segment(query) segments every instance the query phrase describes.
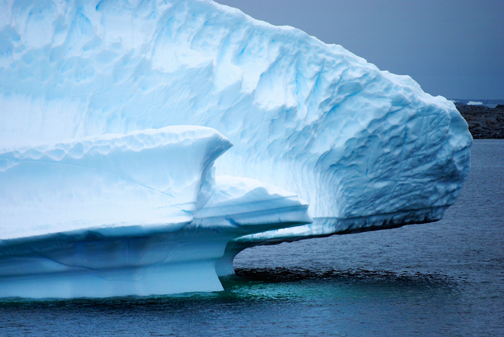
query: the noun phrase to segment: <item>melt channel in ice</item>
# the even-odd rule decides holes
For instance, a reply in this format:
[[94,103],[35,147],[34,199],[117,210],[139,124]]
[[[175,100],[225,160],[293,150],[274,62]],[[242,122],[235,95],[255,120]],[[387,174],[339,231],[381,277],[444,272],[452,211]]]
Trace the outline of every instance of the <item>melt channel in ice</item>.
[[[132,132],[181,125],[205,126],[217,130],[235,145],[214,163],[218,174],[252,179],[281,188],[286,196],[298,195],[309,204],[308,213],[313,223],[291,227],[291,214],[285,217],[289,225],[269,230],[261,225],[262,230],[232,238],[216,267],[218,274],[231,272],[229,260],[240,250],[250,246],[332,234],[357,232],[439,220],[448,206],[454,203],[468,174],[471,139],[467,125],[451,101],[427,94],[408,76],[399,76],[381,70],[338,45],[328,45],[292,27],[277,27],[251,18],[239,11],[208,0],[128,1],[35,1],[7,0],[0,4],[0,150],[11,157],[24,147],[43,152],[36,144],[71,144],[64,139],[86,142],[91,137],[128,134]],[[182,197],[176,204],[188,203],[188,209],[161,205],[167,197],[136,187],[137,192],[123,195],[109,179],[110,195],[101,195],[87,184],[70,181],[97,199],[105,198],[111,207],[121,207],[119,200],[147,205],[144,213],[132,207],[124,216],[108,214],[98,205],[95,212],[82,218],[82,224],[100,219],[102,225],[117,226],[134,222],[148,213],[149,224],[162,223],[194,211],[191,225],[199,219],[196,211],[211,212]],[[75,200],[62,186],[61,194],[43,191],[63,203]],[[64,210],[61,215],[69,226],[78,226],[79,220]],[[47,216],[35,199],[31,202],[39,222]],[[209,217],[220,223],[227,211],[216,207]],[[13,185],[0,185],[3,194],[10,191]],[[297,223],[310,223],[305,213]],[[244,186],[252,186],[250,181],[238,178]],[[107,159],[113,169],[116,160],[113,156]],[[121,196],[115,204],[111,196],[115,193]],[[152,198],[152,204],[141,198],[143,194]],[[12,226],[0,219],[3,228]],[[92,200],[87,200],[85,206],[91,208]],[[9,217],[22,216],[14,211]]]

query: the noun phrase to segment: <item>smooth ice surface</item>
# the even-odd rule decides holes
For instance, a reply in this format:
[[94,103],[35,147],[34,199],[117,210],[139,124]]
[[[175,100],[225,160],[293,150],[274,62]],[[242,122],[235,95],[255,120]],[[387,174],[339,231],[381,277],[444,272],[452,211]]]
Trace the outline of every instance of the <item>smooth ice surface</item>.
[[0,154],[0,297],[94,297],[163,294],[196,291],[214,291],[222,289],[218,277],[222,270],[232,271],[232,259],[217,263],[224,256],[226,245],[235,238],[260,231],[289,227],[311,222],[307,212],[308,204],[289,192],[251,179],[225,176],[214,178],[214,160],[232,145],[226,138],[211,128],[195,126],[176,126],[153,130],[135,131],[125,135],[106,135],[11,150]]
[[207,173],[212,167],[214,160],[231,146],[230,142],[216,131],[205,127],[179,126],[155,130],[135,131],[126,135],[115,135],[95,136],[48,145],[42,145],[18,149],[0,154],[0,215],[1,221],[0,240],[99,227],[164,226],[177,230],[192,221],[200,186],[204,185]]
[[217,176],[215,182],[215,188],[205,205],[197,211],[193,224],[199,224],[207,222],[207,226],[215,226],[222,223],[223,225],[230,224],[245,228],[272,227],[274,223],[308,223],[313,222],[306,212],[308,204],[296,195],[275,186],[269,186],[252,179],[227,176]]

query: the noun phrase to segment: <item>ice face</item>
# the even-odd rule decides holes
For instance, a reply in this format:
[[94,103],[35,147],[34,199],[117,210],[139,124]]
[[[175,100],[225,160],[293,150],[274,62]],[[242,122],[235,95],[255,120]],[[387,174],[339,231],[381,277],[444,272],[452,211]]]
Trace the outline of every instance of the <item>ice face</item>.
[[[100,225],[148,223],[190,224],[196,228],[216,223],[245,231],[215,240],[227,247],[217,264],[217,274],[227,273],[234,253],[247,246],[331,234],[377,229],[438,220],[448,206],[454,203],[468,173],[471,138],[466,124],[451,101],[426,94],[410,77],[389,74],[337,45],[327,45],[295,28],[274,26],[253,19],[235,9],[204,0],[151,1],[21,1],[7,0],[0,5],[0,148],[5,157],[3,163],[4,177],[18,169],[17,180],[6,180],[0,187],[6,201],[11,190],[19,204],[10,199],[9,215],[19,228],[44,229],[43,220],[53,224],[54,231]],[[235,145],[214,163],[218,175],[237,176],[218,186],[202,167],[212,167],[201,151],[197,156],[186,146],[178,166],[166,163],[165,182],[152,180],[148,175],[159,160],[160,143],[133,160],[135,151],[97,152],[100,175],[93,166],[69,172],[53,161],[80,161],[67,147],[84,147],[87,142],[114,142],[134,132],[179,125],[207,126],[218,131]],[[49,180],[36,182],[37,194],[25,186],[17,191],[14,182],[22,184],[21,169],[32,175],[34,168]],[[42,215],[24,219],[19,208],[24,197]],[[46,184],[57,177],[68,177],[60,183],[61,193],[53,194]],[[9,169],[20,153],[36,160]],[[157,193],[186,188],[187,194],[177,194],[178,201],[169,200],[169,194]],[[81,198],[89,211],[98,203],[93,212],[80,212],[74,201]],[[111,177],[123,177],[135,173],[132,179],[120,183]],[[178,174],[194,177],[195,181],[172,179]],[[35,144],[56,144],[48,150]],[[252,224],[256,225],[254,233],[245,232]],[[310,221],[309,225],[289,227]],[[124,209],[124,213],[105,211]]]
[[135,131],[125,135],[107,135],[14,149],[0,154],[0,296],[47,297],[92,297],[161,294],[192,291],[213,291],[222,289],[217,275],[232,270],[232,258],[226,263],[221,262],[226,246],[233,239],[254,233],[312,222],[307,213],[308,204],[289,192],[251,179],[225,176],[214,177],[214,160],[232,145],[226,138],[211,128],[195,126],[176,126],[152,130]]
[[56,140],[108,133],[124,133],[136,130],[182,124],[203,125],[216,129],[230,139],[234,146],[217,164],[220,174],[250,177],[298,194],[310,204],[310,213],[313,217],[332,218],[349,218],[450,205],[454,202],[469,166],[469,148],[471,140],[466,124],[451,102],[426,94],[409,76],[399,76],[384,72],[337,45],[327,45],[299,30],[289,27],[276,27],[249,17],[237,10],[208,1],[137,2],[90,1],[83,4],[46,1],[29,4],[12,1],[5,4],[1,21],[2,49],[0,91],[0,145],[6,146],[40,140]]
[[0,216],[2,220],[0,239],[6,239],[98,227],[143,226],[169,225],[174,231],[191,222],[196,208],[197,195],[208,171],[217,157],[231,146],[228,140],[212,129],[201,127],[167,127],[156,130],[137,131],[126,135],[116,135],[96,136],[49,145],[27,147],[0,154]]

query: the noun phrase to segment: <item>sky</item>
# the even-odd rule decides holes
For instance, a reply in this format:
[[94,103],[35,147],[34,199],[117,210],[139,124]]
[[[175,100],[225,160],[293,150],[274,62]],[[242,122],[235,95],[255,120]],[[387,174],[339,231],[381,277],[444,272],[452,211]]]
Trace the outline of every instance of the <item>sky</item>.
[[420,84],[423,90],[433,95],[441,95],[450,99],[504,99],[504,0],[303,0],[216,0],[216,2],[238,8],[250,16],[277,25],[288,25],[298,28],[327,43],[338,44],[382,69],[396,74],[409,75]]

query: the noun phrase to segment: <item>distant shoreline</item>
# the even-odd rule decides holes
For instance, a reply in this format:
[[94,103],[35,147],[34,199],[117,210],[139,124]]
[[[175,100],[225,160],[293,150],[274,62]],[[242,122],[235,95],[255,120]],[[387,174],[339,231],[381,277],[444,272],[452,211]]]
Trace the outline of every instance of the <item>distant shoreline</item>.
[[504,139],[504,104],[499,104],[494,108],[483,105],[469,105],[457,102],[455,104],[458,110],[468,123],[470,131],[474,139]]

